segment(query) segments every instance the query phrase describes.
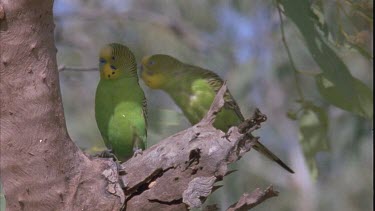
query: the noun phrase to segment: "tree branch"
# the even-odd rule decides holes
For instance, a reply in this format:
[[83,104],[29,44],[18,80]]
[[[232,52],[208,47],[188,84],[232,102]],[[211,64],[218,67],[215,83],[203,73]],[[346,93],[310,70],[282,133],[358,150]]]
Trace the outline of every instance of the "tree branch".
[[98,68],[96,67],[88,68],[90,67],[73,67],[62,65],[58,67],[58,71],[60,72],[67,71],[90,71],[88,72],[94,71],[98,71]]
[[[143,209],[166,210],[177,210],[200,207],[207,197],[213,190],[215,182],[222,180],[227,173],[228,164],[240,159],[242,155],[250,150],[253,144],[259,138],[251,136],[247,136],[247,131],[240,133],[238,127],[232,127],[226,135],[221,131],[214,128],[212,125],[216,115],[220,110],[224,104],[223,96],[227,89],[225,83],[218,93],[207,115],[202,121],[190,128],[167,138],[159,143],[144,151],[142,155],[133,158],[122,164],[125,174],[121,179],[126,196],[126,209],[133,210]],[[257,122],[254,126],[246,128],[252,130],[260,124],[259,119],[252,119],[252,123]]]
[[230,206],[227,210],[228,211],[245,211],[251,209],[257,205],[261,203],[267,199],[277,196],[278,196],[278,192],[274,190],[272,186],[270,186],[264,191],[263,191],[258,188],[250,194],[246,193],[244,193],[238,201],[238,202]]

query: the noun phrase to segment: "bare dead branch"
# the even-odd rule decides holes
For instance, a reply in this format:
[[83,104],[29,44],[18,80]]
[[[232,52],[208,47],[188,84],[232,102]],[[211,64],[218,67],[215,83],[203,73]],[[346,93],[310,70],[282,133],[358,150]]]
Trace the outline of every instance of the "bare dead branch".
[[[237,127],[231,128],[227,135],[213,127],[212,124],[216,115],[224,104],[223,96],[227,88],[225,83],[218,93],[207,115],[202,121],[190,128],[167,138],[156,145],[144,151],[142,155],[132,158],[121,165],[126,173],[121,179],[123,184],[126,197],[126,208],[130,210],[144,209],[163,210],[185,210],[189,208],[200,207],[207,197],[216,187],[214,186],[215,182],[222,180],[225,175],[229,173],[227,170],[229,164],[241,158],[242,154],[250,150],[253,143],[259,138],[240,133]],[[249,130],[255,127],[247,127]]]
[[224,105],[225,101],[223,96],[227,90],[227,88],[226,81],[224,81],[222,86],[215,97],[213,102],[209,110],[205,116],[200,122],[199,124],[212,124],[214,121],[216,116],[220,111]]
[[252,130],[256,130],[256,129],[260,128],[261,123],[266,121],[267,119],[266,115],[262,114],[258,108],[256,108],[252,117],[248,119],[243,122],[238,126],[239,130],[241,133],[252,132]]
[[250,193],[244,193],[238,201],[238,202],[230,206],[227,210],[228,211],[245,211],[250,209],[261,203],[267,199],[277,196],[278,196],[278,192],[274,190],[272,186],[270,186],[264,191],[263,191],[258,188],[256,190],[249,194]]

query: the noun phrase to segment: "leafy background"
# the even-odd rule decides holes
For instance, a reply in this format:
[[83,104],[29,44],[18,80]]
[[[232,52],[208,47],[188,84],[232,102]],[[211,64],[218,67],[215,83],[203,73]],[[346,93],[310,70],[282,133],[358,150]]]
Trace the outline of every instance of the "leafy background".
[[[108,42],[122,42],[132,49],[138,61],[145,55],[160,53],[173,55],[183,61],[213,70],[228,81],[229,88],[240,106],[244,115],[248,117],[256,106],[268,116],[268,120],[258,133],[262,142],[293,167],[296,173],[291,175],[255,152],[250,152],[231,168],[239,170],[223,180],[224,187],[212,193],[205,205],[216,203],[223,209],[236,201],[242,193],[272,184],[281,192],[280,196],[258,206],[259,210],[372,210],[373,182],[373,107],[373,68],[373,0],[339,0],[333,1],[313,0],[254,1],[194,0],[187,1],[149,0],[110,0],[106,1],[92,0],[55,0],[54,11],[56,27],[55,33],[59,65],[89,68],[98,66],[97,55],[100,48]],[[94,119],[94,96],[99,74],[95,71],[73,71],[65,70],[60,72],[60,83],[69,134],[79,147],[91,154],[105,149]],[[188,122],[173,102],[165,93],[148,89],[141,81],[148,100],[149,110],[149,135],[148,140],[149,146],[189,126]],[[5,204],[4,196],[0,195],[0,210],[4,210]]]

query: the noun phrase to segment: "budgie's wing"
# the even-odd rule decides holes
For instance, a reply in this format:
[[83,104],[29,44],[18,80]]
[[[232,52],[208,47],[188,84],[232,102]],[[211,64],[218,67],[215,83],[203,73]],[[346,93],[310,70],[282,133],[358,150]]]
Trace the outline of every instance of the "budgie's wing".
[[[199,68],[202,73],[202,75],[206,80],[211,87],[212,87],[215,92],[216,94],[222,86],[223,85],[223,81],[218,75],[213,72],[209,70],[204,70],[206,69]],[[240,119],[242,121],[244,121],[244,118],[237,103],[234,99],[229,91],[228,89],[224,95],[224,98],[225,102],[224,106],[226,109],[230,109],[233,110]]]
[[[279,164],[282,167],[291,173],[295,172],[290,168],[279,158],[261,143],[258,140],[253,147],[256,150],[268,158]],[[203,74],[206,79],[207,80],[209,85],[215,90],[215,93],[217,93],[223,84],[222,80],[219,76],[212,72],[211,71],[202,69]],[[244,118],[242,114],[238,105],[232,96],[229,91],[227,91],[224,96],[225,103],[224,106],[225,108],[233,110],[240,119],[242,121],[244,121]]]

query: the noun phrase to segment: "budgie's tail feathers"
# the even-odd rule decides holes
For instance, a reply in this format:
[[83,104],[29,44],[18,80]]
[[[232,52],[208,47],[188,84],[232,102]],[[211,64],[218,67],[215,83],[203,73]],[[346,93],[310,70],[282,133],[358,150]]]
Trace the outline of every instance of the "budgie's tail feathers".
[[286,170],[291,173],[294,173],[294,171],[290,168],[280,159],[274,154],[269,150],[262,144],[258,141],[253,145],[253,148],[268,158],[272,160],[277,163]]

